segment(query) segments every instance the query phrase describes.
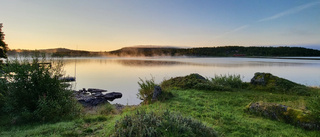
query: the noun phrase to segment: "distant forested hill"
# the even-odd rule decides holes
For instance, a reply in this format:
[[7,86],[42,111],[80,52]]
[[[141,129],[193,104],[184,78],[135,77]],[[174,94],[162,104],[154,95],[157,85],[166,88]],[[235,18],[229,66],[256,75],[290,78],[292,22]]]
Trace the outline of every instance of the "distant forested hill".
[[24,56],[28,56],[33,54],[37,52],[40,53],[44,53],[53,57],[85,57],[96,56],[100,56],[101,53],[99,52],[95,52],[80,50],[74,50],[63,48],[54,48],[56,49],[51,49],[33,50],[25,50],[17,49],[9,50],[8,53],[9,56],[15,56],[19,54],[20,55]]
[[149,57],[154,56],[181,56],[204,57],[230,57],[234,56],[253,57],[262,57],[260,56],[269,57],[276,57],[280,56],[284,57],[293,56],[310,56],[308,57],[316,56],[320,56],[320,50],[311,49],[300,47],[254,47],[232,46],[226,46],[222,47],[214,47],[192,48],[185,48],[163,47],[128,47],[113,51],[107,52],[97,52],[78,50],[73,50],[62,48],[53,49],[37,50],[12,50],[8,51],[8,55],[14,55],[18,54],[23,55],[28,55],[35,52],[39,52],[48,54],[54,57],[81,57],[104,56],[117,56],[121,57],[126,56],[135,56],[133,57],[145,56]]
[[297,56],[320,56],[320,51],[318,50],[310,49],[299,47],[253,47],[231,46],[225,46],[223,47],[214,47],[192,48],[187,48],[189,49],[181,48],[124,48],[117,50],[109,52],[110,55],[123,56],[193,56],[202,57],[206,56],[215,57],[220,57],[243,56]]

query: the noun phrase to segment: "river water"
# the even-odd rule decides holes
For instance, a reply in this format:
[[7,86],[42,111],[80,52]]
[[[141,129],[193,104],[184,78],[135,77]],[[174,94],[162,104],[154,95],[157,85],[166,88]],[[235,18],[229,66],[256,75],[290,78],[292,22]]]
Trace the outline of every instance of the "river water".
[[197,73],[208,78],[216,76],[214,75],[236,74],[240,74],[243,81],[250,81],[255,72],[268,72],[280,77],[285,78],[298,83],[310,86],[320,86],[320,60],[315,60],[320,58],[311,58],[314,60],[302,59],[279,59],[257,58],[235,58],[231,57],[227,58],[168,58],[164,57],[154,58],[114,58],[100,57],[98,58],[64,58],[64,69],[67,75],[76,77],[76,82],[73,83],[73,88],[77,90],[84,88],[95,88],[106,89],[110,92],[115,91],[120,92],[124,95],[121,99],[117,99],[110,103],[118,103],[132,105],[138,104],[142,101],[136,97],[140,86],[136,83],[140,80],[138,78],[147,79],[155,78],[156,83],[159,83],[165,79],[168,79],[172,77],[188,75],[192,73]]

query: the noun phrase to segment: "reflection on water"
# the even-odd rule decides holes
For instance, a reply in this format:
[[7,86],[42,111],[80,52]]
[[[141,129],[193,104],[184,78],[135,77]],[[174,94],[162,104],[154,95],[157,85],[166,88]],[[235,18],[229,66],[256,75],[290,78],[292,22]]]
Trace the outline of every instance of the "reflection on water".
[[[69,58],[64,60],[65,64],[74,63],[75,61],[79,64],[80,63],[102,63],[100,64],[117,63],[125,66],[136,67],[153,67],[166,66],[183,65],[192,66],[190,65],[197,66],[207,66],[228,67],[237,67],[258,66],[295,66],[309,64],[307,65],[311,65],[314,63],[306,62],[288,62],[287,60],[282,62],[262,61],[233,61],[231,60],[236,58],[221,58],[220,57],[220,61],[210,62],[206,62],[200,61],[200,62],[192,60],[183,60],[183,58],[177,59],[178,58],[168,59],[165,58],[161,60],[159,59],[149,60],[151,59],[132,59],[110,58],[81,58]],[[208,59],[206,58],[196,58],[199,59]],[[313,64],[317,65],[317,62]]]
[[214,75],[227,74],[240,74],[244,81],[250,81],[255,72],[268,72],[281,77],[303,84],[311,86],[320,86],[320,60],[305,60],[283,59],[238,58],[66,58],[64,59],[66,74],[70,76],[76,76],[76,83],[73,85],[75,89],[90,88],[97,88],[106,89],[109,91],[118,91],[123,93],[123,98],[115,100],[111,103],[132,104],[138,104],[141,102],[136,96],[139,87],[137,83],[139,78],[146,79],[144,78],[150,79],[153,75],[157,83],[172,77],[187,75],[191,73],[198,73],[206,77],[214,77]]

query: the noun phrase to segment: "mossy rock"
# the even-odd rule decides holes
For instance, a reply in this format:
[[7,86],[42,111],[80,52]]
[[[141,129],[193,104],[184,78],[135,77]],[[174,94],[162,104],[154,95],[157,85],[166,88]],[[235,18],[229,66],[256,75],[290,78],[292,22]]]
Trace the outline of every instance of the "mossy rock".
[[274,103],[262,102],[254,102],[256,103],[251,103],[246,106],[245,111],[251,114],[255,114],[256,115],[266,117],[275,120],[284,122],[307,129],[312,130],[320,130],[320,125],[319,121],[316,121],[308,111],[297,109],[284,105]]
[[174,88],[189,89],[194,88],[197,84],[204,83],[208,82],[208,80],[202,76],[198,74],[192,74],[182,77],[178,77],[172,78],[168,80],[166,80],[161,83],[161,87],[170,87]]
[[286,79],[275,76],[269,73],[263,73],[257,72],[251,80],[250,84],[256,89],[261,90],[273,92],[277,92],[289,94],[306,95],[310,95],[310,88],[309,88],[305,86],[291,81]]
[[189,89],[205,90],[216,91],[226,91],[233,90],[229,87],[221,86],[222,85],[217,85],[209,81],[209,80],[198,74],[191,74],[183,77],[178,77],[172,78],[168,80],[165,80],[161,83],[161,87],[165,89],[168,88]]

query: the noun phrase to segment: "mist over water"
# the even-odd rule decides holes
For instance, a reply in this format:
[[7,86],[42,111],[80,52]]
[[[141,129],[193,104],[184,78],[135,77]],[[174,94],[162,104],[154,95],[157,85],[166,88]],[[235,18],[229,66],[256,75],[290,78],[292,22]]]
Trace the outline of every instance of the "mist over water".
[[117,103],[133,105],[141,102],[136,95],[138,92],[139,87],[137,83],[140,79],[138,78],[147,79],[155,78],[156,83],[159,83],[165,79],[169,79],[172,77],[188,75],[192,73],[198,73],[208,78],[213,77],[216,75],[233,74],[240,74],[243,80],[249,82],[255,72],[266,72],[271,73],[277,76],[285,78],[298,83],[310,86],[320,86],[320,60],[278,59],[250,58],[168,58],[161,57],[155,58],[108,58],[98,57],[96,58],[67,58],[63,59],[65,66],[64,68],[67,75],[76,77],[76,81],[73,85],[73,88],[77,90],[84,88],[97,88],[106,89],[110,92],[115,91],[121,92],[124,96],[120,99],[117,99],[110,103]]

